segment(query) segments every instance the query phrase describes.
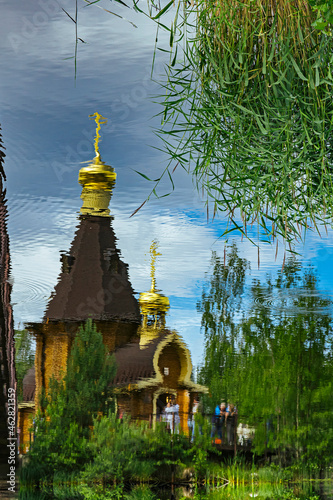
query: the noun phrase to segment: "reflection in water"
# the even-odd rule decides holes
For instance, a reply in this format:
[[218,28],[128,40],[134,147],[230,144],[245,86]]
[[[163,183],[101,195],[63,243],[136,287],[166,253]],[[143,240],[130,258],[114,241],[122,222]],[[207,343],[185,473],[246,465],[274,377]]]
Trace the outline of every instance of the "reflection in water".
[[[187,498],[195,500],[218,500],[222,499],[237,500],[249,500],[253,498],[260,500],[330,500],[333,498],[332,482],[328,479],[321,481],[302,481],[295,483],[259,480],[251,481],[245,485],[237,485],[226,482],[218,487],[208,486],[204,487],[193,484],[185,486],[174,486],[156,487],[147,485],[143,485],[125,488],[121,497],[125,500],[138,500],[143,498],[146,500],[183,500]],[[66,498],[66,500],[71,500],[78,497],[78,489],[75,483],[66,485],[59,483],[54,488],[54,494],[49,496],[44,493],[20,491],[20,500],[40,500],[60,498]],[[104,493],[105,497],[99,496],[99,489],[96,487],[85,490],[94,498],[99,499],[115,496],[120,492],[115,488],[105,488]]]
[[[10,303],[10,298],[12,285],[9,280],[10,265],[9,242],[7,231],[7,209],[5,196],[6,192],[4,188],[3,183],[6,178],[4,170],[4,156],[2,140],[0,133],[0,384],[1,388],[0,393],[0,478],[8,479],[7,474],[9,471],[9,450],[8,445],[13,442],[13,448],[16,449],[16,435],[15,430],[16,412],[15,405],[16,395],[15,397],[16,384],[14,360],[14,336],[12,310]],[[13,400],[9,409],[8,401],[9,396]],[[13,428],[12,434],[9,434],[10,430],[7,425]],[[12,423],[9,422],[9,417],[12,412]],[[11,436],[14,440],[7,441]]]
[[162,411],[171,397],[176,398],[179,406],[180,428],[187,430],[188,414],[198,393],[206,392],[207,388],[191,381],[192,367],[190,352],[180,336],[166,327],[165,315],[169,307],[169,299],[156,290],[155,265],[157,254],[157,245],[154,241],[151,247],[152,262],[151,267],[151,291],[140,294],[139,303],[134,296],[128,273],[127,265],[120,259],[120,252],[116,246],[116,239],[112,226],[112,219],[108,208],[116,178],[115,170],[102,161],[98,146],[98,134],[101,116],[96,114],[97,132],[95,144],[96,155],[93,161],[79,171],[79,181],[82,186],[82,205],[78,228],[70,250],[61,254],[62,272],[45,312],[43,323],[30,323],[27,328],[36,338],[35,369],[28,372],[24,381],[24,401],[20,406],[21,451],[25,453],[29,448],[33,433],[29,429],[35,411],[39,406],[39,399],[43,390],[49,391],[51,377],[61,378],[66,371],[68,357],[79,326],[89,318],[93,320],[109,351],[114,353],[117,364],[117,374],[114,381],[118,416],[127,414],[153,423],[160,420]]
[[[295,259],[289,260],[274,282],[268,277],[265,283],[254,279],[247,300],[250,304],[246,309],[244,294],[245,275],[247,264],[245,260],[240,258],[234,245],[227,254],[227,267],[215,254],[212,259],[213,273],[205,288],[199,307],[203,314],[203,324],[205,332],[205,361],[200,374],[200,380],[210,386],[214,403],[222,400],[236,403],[240,423],[249,424],[255,428],[254,447],[256,453],[268,456],[277,463],[287,465],[295,461],[314,465],[320,469],[331,463],[333,459],[333,408],[332,391],[333,369],[333,341],[332,300],[318,291],[318,281],[313,269],[303,269]],[[262,297],[277,296],[281,302],[288,302],[289,308],[271,306],[266,302],[262,305]],[[207,406],[212,404],[207,400]]]
[[[24,379],[23,402],[19,404],[20,449],[25,454],[37,432],[47,431],[49,419],[37,420],[38,431],[31,425],[43,391],[54,400],[50,407],[51,422],[60,416],[60,426],[49,428],[59,433],[51,448],[58,460],[67,460],[86,481],[79,493],[93,493],[87,485],[99,480],[104,484],[148,478],[187,480],[192,477],[199,481],[215,474],[214,464],[208,461],[209,452],[214,453],[208,421],[201,417],[194,437],[189,431],[188,415],[193,413],[199,393],[203,412],[210,413],[221,398],[228,403],[229,413],[226,428],[229,449],[236,434],[230,435],[232,408],[236,404],[244,440],[254,439],[255,451],[280,463],[311,458],[315,465],[331,459],[333,404],[330,397],[331,382],[333,378],[330,301],[317,292],[316,278],[311,270],[302,274],[296,261],[288,262],[274,284],[254,282],[248,299],[250,313],[243,316],[247,261],[238,256],[236,246],[228,254],[226,267],[215,255],[213,275],[204,293],[200,307],[206,336],[206,359],[199,378],[203,385],[193,382],[190,351],[179,334],[167,327],[166,315],[170,306],[168,298],[156,288],[157,241],[151,244],[151,288],[136,299],[129,279],[127,265],[121,260],[108,206],[116,180],[116,171],[101,160],[97,142],[95,159],[80,170],[79,181],[82,186],[82,205],[78,227],[70,251],[61,253],[62,268],[58,283],[46,309],[42,323],[33,323],[27,326],[36,339],[35,368],[29,371]],[[117,367],[116,376],[108,376],[103,405],[117,408],[107,419],[101,415],[92,428],[92,415],[84,396],[84,385],[96,379],[82,380],[80,400],[76,400],[69,381],[91,369],[88,352],[99,354],[89,336],[79,345],[78,330],[90,317],[103,337],[99,340],[114,354]],[[73,403],[62,399],[61,384],[50,383],[50,378],[63,379],[72,347],[76,346],[77,359],[68,365],[75,368],[65,382]],[[284,491],[252,484],[250,488],[237,491],[237,498],[260,494],[260,489],[272,498],[288,498]],[[61,411],[63,401],[67,412],[79,407],[83,436],[75,426],[69,425]],[[224,490],[227,498],[235,498],[231,485],[236,470],[231,470]],[[61,492],[67,482],[57,476],[57,462],[50,476]],[[279,309],[263,302],[263,297],[277,297],[281,304]],[[186,489],[179,495],[200,498],[201,491]],[[42,461],[43,472],[52,458],[48,452]],[[203,492],[207,499],[219,495],[220,491]],[[297,312],[289,316],[285,308],[286,302]],[[127,415],[142,422],[132,426]],[[111,382],[114,387],[111,399],[107,395]],[[37,438],[34,449],[43,450]],[[154,492],[148,492],[151,498],[160,498]],[[32,451],[30,463],[37,465]],[[242,451],[234,441],[235,453]],[[208,398],[208,384],[214,398]],[[174,488],[172,498],[178,498]],[[94,430],[90,437],[88,427]],[[236,416],[232,424],[236,429]]]
[[[191,381],[192,367],[190,352],[177,332],[169,330],[166,326],[165,316],[169,306],[169,299],[156,290],[155,263],[157,255],[157,243],[153,242],[150,249],[151,255],[151,289],[147,292],[141,293],[139,300],[142,322],[138,329],[137,337],[127,346],[117,349],[115,353],[118,369],[116,383],[118,390],[118,406],[121,414],[126,413],[136,417],[147,418],[154,422],[159,421],[164,408],[169,400],[173,398],[175,410],[177,401],[180,426],[183,430],[187,430],[188,415],[193,405],[194,399],[198,393],[207,392],[206,388]],[[174,420],[172,420],[170,429],[174,430]]]

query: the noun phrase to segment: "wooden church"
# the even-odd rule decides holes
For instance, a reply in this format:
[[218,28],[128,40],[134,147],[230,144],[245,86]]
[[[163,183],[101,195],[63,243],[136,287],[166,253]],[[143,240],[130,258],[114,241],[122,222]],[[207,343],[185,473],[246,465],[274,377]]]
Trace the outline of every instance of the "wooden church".
[[62,268],[59,279],[48,305],[42,322],[29,324],[27,328],[36,340],[35,366],[26,375],[23,382],[23,402],[19,404],[18,423],[20,442],[20,452],[28,452],[33,436],[33,419],[43,387],[47,392],[51,376],[60,377],[66,372],[68,356],[75,336],[79,328],[88,318],[92,318],[110,352],[114,353],[117,365],[117,374],[114,382],[118,414],[129,414],[134,418],[145,419],[153,422],[159,419],[169,397],[176,397],[180,408],[181,428],[187,431],[187,416],[198,393],[207,392],[206,388],[191,381],[192,367],[190,352],[179,334],[166,326],[166,314],[169,308],[169,299],[156,290],[155,275],[155,263],[157,255],[157,246],[155,242],[151,245],[151,289],[141,294],[138,301],[135,297],[128,275],[128,267],[121,259],[112,225],[112,217],[108,208],[116,178],[115,170],[103,162],[98,149],[100,115],[96,114],[97,132],[95,144],[96,155],[91,164],[82,168],[79,173],[79,182],[82,186],[82,206],[77,230],[69,252],[61,256]]

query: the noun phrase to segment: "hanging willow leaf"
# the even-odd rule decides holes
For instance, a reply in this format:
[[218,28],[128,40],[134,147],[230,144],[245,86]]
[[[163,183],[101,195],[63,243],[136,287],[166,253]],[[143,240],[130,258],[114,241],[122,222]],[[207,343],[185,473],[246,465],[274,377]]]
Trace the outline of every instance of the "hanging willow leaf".
[[[239,230],[240,225],[235,223],[234,215],[239,210],[245,228],[256,222],[268,237],[280,236],[289,242],[309,227],[332,220],[333,206],[333,155],[331,148],[333,129],[332,77],[331,73],[333,46],[332,37],[313,29],[314,16],[309,6],[301,0],[241,0],[199,0],[193,9],[197,19],[194,33],[189,31],[185,42],[184,63],[174,60],[163,89],[166,93],[163,99],[163,128],[158,132],[170,157],[170,169],[173,161],[194,174],[198,186],[214,204],[214,208],[228,214],[229,221]],[[177,29],[174,23],[172,32]]]
[[291,61],[299,77],[300,78],[305,81],[308,81],[308,79],[304,76],[296,62],[292,56],[290,56]]
[[152,19],[156,20],[158,19],[170,9],[170,7],[174,5],[174,0],[171,0],[165,7],[160,10],[156,16],[152,17]]
[[76,24],[76,20],[74,19],[73,18],[66,10],[62,8],[63,12]]

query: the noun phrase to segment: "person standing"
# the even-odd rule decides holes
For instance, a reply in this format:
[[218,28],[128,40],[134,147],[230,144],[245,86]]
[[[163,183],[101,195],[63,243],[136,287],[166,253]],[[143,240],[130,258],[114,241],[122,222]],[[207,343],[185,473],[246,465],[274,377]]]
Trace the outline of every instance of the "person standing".
[[221,434],[221,438],[222,442],[224,441],[225,437],[225,429],[227,412],[226,409],[226,405],[223,401],[220,406],[220,420]]
[[226,414],[226,420],[227,440],[227,444],[231,446],[234,444],[234,439],[236,424],[237,415],[237,411],[234,405],[235,404],[230,403],[227,409]]
[[173,432],[173,408],[171,404],[171,403],[170,399],[167,403],[166,408],[165,406],[164,411],[166,426],[168,431]]
[[193,442],[195,431],[195,417],[198,412],[199,414],[199,408],[200,404],[198,400],[196,399],[194,399],[192,408],[192,412],[189,413],[188,424],[188,426],[190,437],[191,442]]
[[217,433],[218,438],[222,440],[222,434],[221,415],[221,405],[224,403],[220,403],[222,404],[216,406],[213,417],[212,425],[212,429],[211,436],[212,438],[216,436]]
[[167,423],[167,429],[170,430],[171,434],[172,434],[176,431],[177,434],[179,434],[180,422],[179,409],[179,405],[178,405],[175,397],[173,397],[171,401],[169,400],[164,410],[166,423]]
[[179,434],[180,428],[180,421],[179,408],[179,404],[177,404],[177,402],[176,398],[174,398],[173,403],[172,410],[173,408],[173,421],[174,427],[173,425],[174,431],[178,434]]

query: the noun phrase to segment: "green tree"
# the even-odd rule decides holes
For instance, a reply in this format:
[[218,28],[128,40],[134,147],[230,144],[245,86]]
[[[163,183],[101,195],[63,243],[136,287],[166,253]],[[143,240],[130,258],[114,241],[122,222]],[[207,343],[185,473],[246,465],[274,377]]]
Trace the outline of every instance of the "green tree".
[[246,271],[250,266],[246,260],[239,257],[236,245],[232,244],[226,252],[223,260],[213,251],[211,263],[212,267],[212,274],[203,291],[201,301],[197,304],[197,308],[202,314],[202,326],[205,337],[205,363],[201,370],[202,382],[206,384],[209,380],[211,400],[204,396],[204,406],[211,412],[218,401],[227,400],[234,396],[228,383],[227,385],[228,373],[233,371],[235,362],[234,355],[236,349],[237,331],[237,324],[234,319],[241,311],[245,283]]
[[317,278],[312,268],[302,270],[298,262],[291,258],[273,285],[269,282],[263,285],[258,282],[254,283],[252,289],[253,304],[249,318],[241,322],[239,335],[242,340],[244,348],[243,363],[243,378],[238,398],[242,405],[242,410],[258,428],[256,443],[257,450],[262,452],[266,444],[279,451],[281,460],[287,457],[322,462],[331,460],[333,456],[332,438],[333,408],[331,398],[327,397],[333,375],[332,352],[332,320],[331,311],[332,301],[318,291]]
[[44,475],[49,478],[56,471],[68,470],[69,467],[78,470],[92,456],[87,444],[90,432],[89,426],[92,426],[94,417],[107,413],[108,407],[107,402],[112,392],[111,384],[116,372],[115,360],[108,352],[103,343],[102,335],[96,331],[96,328],[89,319],[85,326],[80,328],[75,338],[68,361],[67,371],[63,379],[59,381],[53,378],[50,382],[50,387],[47,395],[42,397],[41,412],[36,418],[35,437],[24,477],[30,477],[30,473],[40,479]]
[[[313,268],[303,269],[295,259],[290,259],[274,281],[268,276],[265,282],[253,281],[246,301],[248,305],[238,319],[232,318],[232,347],[219,335],[222,327],[203,316],[206,340],[205,361],[200,374],[201,382],[209,384],[215,403],[223,394],[235,402],[239,409],[239,419],[256,427],[255,451],[262,454],[267,447],[275,450],[282,462],[295,459],[316,461],[322,465],[333,459],[332,433],[333,419],[333,401],[329,395],[332,388],[333,366],[333,337],[331,307],[333,301],[318,291],[318,281]],[[215,365],[224,349],[225,368],[218,382],[211,373],[211,367]],[[219,303],[206,305],[207,297],[203,294],[204,308],[215,309]],[[214,282],[217,289],[225,287],[222,280]],[[213,301],[224,293],[219,292],[207,299]]]
[[116,372],[116,368],[114,357],[108,353],[107,347],[103,344],[103,337],[96,329],[91,320],[87,320],[85,328],[81,327],[75,339],[68,362],[67,374],[64,379],[65,383],[65,391],[68,402],[68,415],[70,420],[75,420],[81,428],[86,428],[92,424],[94,416],[99,412],[105,414],[108,409],[107,403],[112,393],[112,388],[111,383],[115,376]]
[[34,366],[34,362],[35,354],[33,347],[33,343],[32,338],[28,331],[24,329],[25,330],[15,330],[15,363],[17,382],[17,393],[18,401],[23,401],[23,379],[28,370]]

